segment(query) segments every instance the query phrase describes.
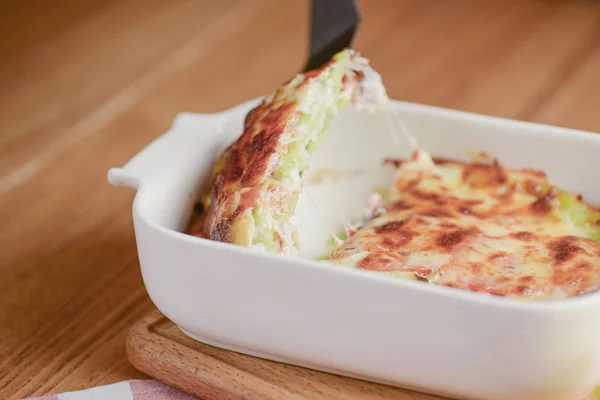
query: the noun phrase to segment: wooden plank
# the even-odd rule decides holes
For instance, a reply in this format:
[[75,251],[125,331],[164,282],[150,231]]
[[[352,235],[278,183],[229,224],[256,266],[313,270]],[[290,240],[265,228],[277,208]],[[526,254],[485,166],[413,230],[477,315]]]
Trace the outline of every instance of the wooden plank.
[[[0,145],[4,153],[0,160],[0,176],[12,170],[26,160],[36,157],[91,111],[98,107],[167,57],[189,40],[200,35],[221,15],[232,10],[239,0],[227,0],[218,2],[182,0],[167,2],[156,0],[122,1],[104,2],[100,5],[89,3],[87,7],[79,6],[81,13],[63,19],[61,29],[56,29],[45,22],[57,12],[35,14],[26,22],[38,30],[36,15],[40,20],[40,25],[50,31],[47,37],[30,30],[13,32],[14,39],[4,38],[0,82],[1,128]],[[66,10],[71,7],[52,7],[51,3],[45,2],[42,8]],[[23,48],[23,42],[32,44]]]
[[[454,2],[433,5],[440,8],[437,13],[431,10],[408,21],[408,27],[404,24],[397,26],[384,43],[379,43],[374,52],[367,52],[382,75],[391,96],[395,98],[486,114],[512,118],[526,118],[521,113],[545,88],[582,56],[581,49],[587,48],[589,41],[598,41],[599,14],[600,8],[593,4],[554,2],[510,2]],[[418,32],[413,39],[403,37]],[[423,24],[417,24],[419,18],[423,19]]]
[[552,96],[548,96],[540,105],[539,109],[532,115],[532,120],[551,124],[558,125],[600,133],[600,43],[596,43],[594,48],[588,49],[585,62],[575,63],[573,74],[557,83],[553,90]]

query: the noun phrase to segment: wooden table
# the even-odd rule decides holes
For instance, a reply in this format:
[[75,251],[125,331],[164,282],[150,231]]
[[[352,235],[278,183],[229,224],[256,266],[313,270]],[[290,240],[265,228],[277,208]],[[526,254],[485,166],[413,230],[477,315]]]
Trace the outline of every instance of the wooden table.
[[[154,309],[143,288],[138,266],[130,212],[134,192],[110,187],[105,178],[108,167],[119,166],[168,127],[179,111],[211,112],[267,92],[299,70],[306,56],[308,3],[279,0],[170,0],[65,0],[58,2],[39,0],[4,0],[0,6],[0,302],[0,398],[14,399],[83,388],[141,376],[124,357],[124,337],[134,320]],[[571,1],[363,0],[361,4],[364,21],[356,44],[382,74],[391,96],[400,99],[501,116],[600,131],[600,7],[597,2]]]

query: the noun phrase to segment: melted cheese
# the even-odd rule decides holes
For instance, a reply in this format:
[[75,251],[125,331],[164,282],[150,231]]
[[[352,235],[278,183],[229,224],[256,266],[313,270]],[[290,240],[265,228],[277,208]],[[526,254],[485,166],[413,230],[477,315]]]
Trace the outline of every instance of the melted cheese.
[[531,170],[512,170],[501,167],[496,161],[484,163],[466,163],[437,159],[434,166],[426,154],[417,151],[411,160],[399,163],[395,187],[380,192],[374,199],[380,199],[380,204],[368,204],[372,213],[371,220],[355,232],[330,255],[328,262],[343,266],[359,268],[399,277],[497,295],[540,299],[575,296],[597,290],[600,285],[600,235],[600,212],[573,196],[551,185],[543,172]]
[[369,111],[376,107],[379,101],[388,101],[380,77],[357,52],[348,49],[338,53],[328,62],[316,69],[296,76],[268,96],[247,116],[242,134],[225,152],[215,168],[210,193],[204,195],[203,203],[206,215],[194,221],[190,229],[191,234],[269,252],[288,254],[295,254],[297,249],[297,231],[289,221],[295,210],[296,203],[302,188],[302,176],[308,167],[310,155],[326,134],[328,126],[340,108],[351,102],[359,109]]

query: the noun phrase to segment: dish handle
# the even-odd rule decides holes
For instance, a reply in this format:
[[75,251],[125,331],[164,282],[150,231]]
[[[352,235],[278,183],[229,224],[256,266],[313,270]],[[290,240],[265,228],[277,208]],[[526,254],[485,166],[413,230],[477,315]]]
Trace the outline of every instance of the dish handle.
[[127,187],[137,189],[146,184],[164,182],[177,174],[190,168],[190,164],[196,161],[206,153],[211,151],[206,148],[211,144],[209,138],[220,134],[223,129],[223,121],[220,114],[202,114],[182,113],[177,115],[169,131],[157,138],[137,154],[121,168],[111,168],[108,172],[107,178],[110,184],[117,187]]

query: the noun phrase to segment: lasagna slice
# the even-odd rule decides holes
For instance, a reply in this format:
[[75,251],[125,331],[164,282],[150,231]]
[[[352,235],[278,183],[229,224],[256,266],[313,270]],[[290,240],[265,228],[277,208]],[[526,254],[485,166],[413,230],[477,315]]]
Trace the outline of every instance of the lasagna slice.
[[367,60],[353,50],[344,50],[320,68],[296,76],[262,101],[247,117],[241,137],[226,150],[215,170],[210,195],[205,196],[204,208],[208,211],[192,225],[191,233],[218,241],[227,242],[275,253],[293,253],[296,249],[296,230],[289,220],[294,211],[297,200],[302,187],[302,175],[308,167],[310,155],[326,133],[329,124],[340,108],[351,102],[361,109],[369,109],[387,100],[379,75],[369,67]]
[[504,168],[495,161],[467,163],[434,158],[435,166],[423,152],[417,151],[410,160],[399,162],[395,187],[375,193],[376,202],[370,202],[371,219],[358,229],[331,254],[328,262],[425,282],[497,295],[539,299],[569,297],[583,294],[599,289],[600,283],[600,211],[584,203],[581,198],[562,191],[550,183],[543,172],[532,170],[515,170]]

